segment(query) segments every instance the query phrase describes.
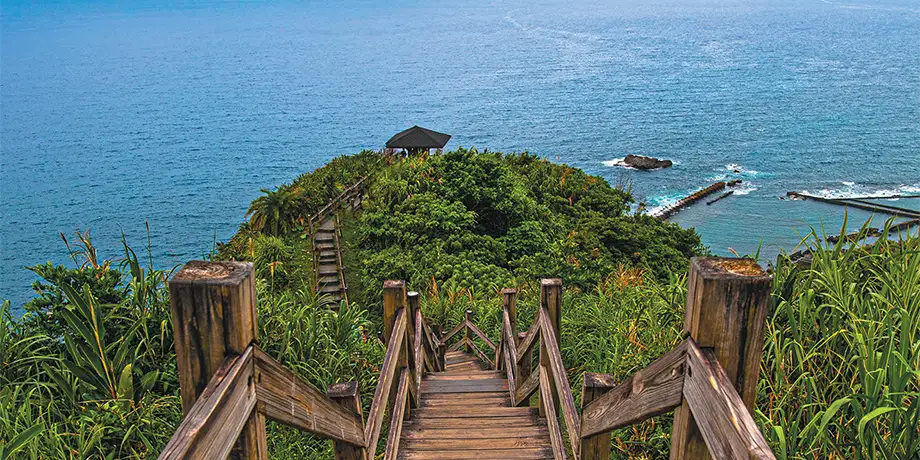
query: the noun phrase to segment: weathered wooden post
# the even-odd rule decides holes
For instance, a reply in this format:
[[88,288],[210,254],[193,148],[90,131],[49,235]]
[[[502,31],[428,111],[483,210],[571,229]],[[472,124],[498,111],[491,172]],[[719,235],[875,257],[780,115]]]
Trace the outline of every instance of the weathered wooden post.
[[[255,282],[251,263],[190,261],[169,282],[170,302],[181,397],[184,413],[188,413],[211,378],[227,357],[242,354],[258,337],[258,329]],[[268,459],[264,416],[253,410],[231,453],[232,458]],[[255,382],[249,382],[248,398],[256,399]]]
[[[420,297],[419,293],[415,291],[407,292],[407,313],[409,318],[407,334],[408,364],[411,371],[410,375],[413,379],[413,388],[416,390],[410,400],[410,407],[414,408],[418,407],[420,400],[420,389],[421,373],[424,373],[424,357],[425,349],[423,345],[420,348],[420,362],[416,362],[415,349],[415,344],[417,339],[423,339],[425,331],[421,329],[417,318],[420,311]],[[409,418],[409,411],[407,407],[406,413],[406,417]],[[420,334],[416,338],[416,332]]]
[[[465,348],[468,353],[472,354],[473,352],[472,345],[471,347],[472,340],[469,326],[468,325],[464,327],[464,338],[467,342]],[[473,312],[470,310],[465,310],[465,318],[466,324],[472,324],[472,318]]]
[[[609,374],[585,373],[582,388],[582,401],[581,406],[583,410],[590,403],[609,391],[617,384]],[[611,452],[611,431],[606,431],[592,436],[581,439],[581,445],[580,450],[581,456],[581,460],[609,460]]]
[[[524,381],[525,383],[532,372],[532,359],[533,349],[525,350],[524,356],[519,356],[520,364],[517,369],[516,379],[520,381],[522,386]],[[522,332],[517,334],[517,342],[519,343],[525,339],[527,335],[527,332]],[[526,398],[518,405],[521,407],[525,407],[530,405],[530,398]]]
[[[561,345],[561,313],[562,291],[562,280],[558,278],[553,278],[549,279],[541,279],[541,287],[540,308],[545,309],[550,320],[557,343]],[[551,367],[550,360],[543,340],[541,340],[540,351],[540,366]],[[559,408],[559,404],[558,397],[553,379],[549,379],[550,385],[550,392],[553,396],[554,407]],[[540,416],[546,416],[544,405],[541,400],[539,407]]]
[[[692,259],[688,279],[688,291],[685,318],[685,330],[700,348],[712,348],[721,366],[734,385],[748,410],[752,412],[755,400],[763,348],[765,322],[772,285],[771,277],[752,259],[706,257]],[[675,412],[670,459],[710,459],[709,451],[691,413],[688,403],[685,399]]]
[[503,302],[503,308],[508,311],[509,315],[511,329],[511,334],[512,338],[517,339],[517,321],[516,304],[517,290],[512,288],[507,288],[502,290]]
[[[402,348],[398,355],[396,375],[399,375],[401,369],[408,366],[408,349],[406,339],[397,344],[391,343],[391,336],[395,325],[396,315],[399,310],[405,310],[407,299],[406,295],[405,282],[401,280],[388,280],[384,282],[384,325],[385,343],[388,348],[395,346]],[[398,388],[398,384],[393,384],[390,393],[388,400],[388,407],[390,410],[395,402],[395,396]],[[410,323],[407,322],[407,330]],[[404,337],[409,337],[407,333]]]
[[[502,296],[503,311],[508,313],[510,329],[509,332],[513,343],[507,345],[512,348],[517,344],[516,319],[516,289],[506,288],[501,290]],[[504,359],[497,359],[496,366],[496,370],[502,370],[505,366]],[[499,347],[502,347],[506,340],[504,334],[499,339]],[[513,369],[514,375],[518,375],[516,367],[517,363],[511,362]],[[500,321],[503,329],[503,316]],[[503,349],[499,348],[499,353],[503,353]]]
[[[327,390],[327,396],[332,400],[357,415],[361,420],[362,427],[364,424],[360,394],[357,382],[347,382],[331,385]],[[334,453],[335,460],[365,460],[367,449],[340,441],[333,441]]]

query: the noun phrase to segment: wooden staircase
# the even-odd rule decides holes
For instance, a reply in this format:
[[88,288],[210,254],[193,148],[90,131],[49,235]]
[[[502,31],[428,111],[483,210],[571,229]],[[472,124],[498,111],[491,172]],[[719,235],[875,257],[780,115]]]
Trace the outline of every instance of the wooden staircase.
[[314,275],[316,282],[316,291],[321,294],[326,295],[329,303],[337,304],[342,301],[348,302],[340,240],[341,233],[340,216],[341,211],[360,210],[367,177],[365,177],[349,187],[315,214],[308,219],[308,230],[312,240]]
[[[364,415],[357,381],[330,385],[324,393],[259,348],[254,274],[250,263],[191,261],[169,281],[178,373],[185,418],[159,457],[163,460],[226,458],[233,452],[235,457],[268,460],[266,418],[331,440],[335,460],[376,460],[383,444],[382,459],[544,459],[605,460],[611,457],[611,431],[674,410],[671,451],[672,459],[776,459],[751,414],[757,390],[764,327],[773,280],[750,259],[695,258],[688,275],[687,338],[645,368],[620,381],[607,374],[584,374],[580,406],[576,406],[560,347],[562,284],[561,279],[541,279],[538,305],[528,332],[518,332],[516,289],[503,289],[500,333],[496,343],[472,322],[472,312],[467,310],[465,319],[445,333],[438,325],[430,326],[422,313],[419,292],[407,292],[404,281],[390,279],[383,284],[384,355],[369,411]],[[317,236],[328,230],[321,219],[315,228]]]
[[552,459],[553,453],[545,418],[539,417],[537,408],[523,407],[512,407],[508,390],[508,382],[505,372],[484,369],[474,355],[460,351],[445,354],[445,372],[428,372],[422,380],[419,408],[412,412],[412,418],[403,425],[399,459]]

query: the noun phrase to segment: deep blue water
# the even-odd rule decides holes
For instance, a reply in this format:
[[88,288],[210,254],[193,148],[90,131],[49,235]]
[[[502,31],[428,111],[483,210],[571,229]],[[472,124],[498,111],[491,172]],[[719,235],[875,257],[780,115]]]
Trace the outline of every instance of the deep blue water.
[[[0,65],[0,214],[0,296],[19,304],[29,297],[32,274],[22,267],[44,261],[67,261],[58,233],[90,228],[102,256],[118,256],[122,231],[138,250],[146,244],[145,221],[150,223],[154,257],[164,267],[206,254],[214,242],[231,236],[261,187],[271,187],[321,165],[335,155],[380,147],[394,133],[415,123],[454,135],[450,144],[508,151],[526,149],[615,180],[630,174],[636,196],[654,205],[700,188],[720,176],[743,177],[748,193],[683,211],[674,220],[697,228],[714,252],[752,252],[762,240],[768,254],[793,246],[809,225],[840,226],[842,210],[826,205],[778,200],[788,190],[864,193],[920,190],[920,0],[788,1],[715,0],[534,2],[528,1],[453,2],[219,3],[3,2]],[[629,153],[653,155],[678,161],[672,169],[639,174],[606,164]]]

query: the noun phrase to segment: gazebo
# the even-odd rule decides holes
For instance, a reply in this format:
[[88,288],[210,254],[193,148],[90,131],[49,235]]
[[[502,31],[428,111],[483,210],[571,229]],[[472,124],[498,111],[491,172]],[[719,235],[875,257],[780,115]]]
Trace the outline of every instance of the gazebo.
[[391,138],[386,144],[386,149],[404,149],[410,154],[419,154],[424,150],[426,151],[432,148],[439,149],[443,148],[451,137],[450,135],[423,128],[416,125],[398,133]]

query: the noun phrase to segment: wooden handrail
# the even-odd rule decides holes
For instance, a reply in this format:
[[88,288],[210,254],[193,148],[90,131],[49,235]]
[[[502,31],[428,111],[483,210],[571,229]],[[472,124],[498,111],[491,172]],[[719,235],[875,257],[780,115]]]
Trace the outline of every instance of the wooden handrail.
[[[408,368],[403,368],[399,376],[399,381],[395,403],[392,410],[386,447],[384,455],[384,460],[394,460],[397,458],[403,423],[405,416],[407,402],[409,398],[410,377]],[[367,458],[373,459],[372,455]]]
[[775,460],[774,456],[759,428],[712,350],[699,348],[692,339],[687,339],[687,370],[683,387],[683,395],[692,412],[706,445],[716,459],[741,458]]
[[276,360],[256,347],[254,353],[258,376],[256,390],[259,411],[272,420],[328,438],[359,446],[365,447],[364,427],[360,417],[330,399]]
[[467,322],[467,327],[477,336],[490,348],[493,353],[497,353],[497,346],[485,335],[481,329],[471,322]]
[[562,460],[566,459],[566,455],[560,428],[557,417],[551,390],[550,376],[548,374],[551,372],[542,364],[538,366],[537,374],[539,379],[539,385],[541,396],[541,403],[545,405],[547,426],[549,431],[552,448],[555,460]]
[[465,319],[438,340],[441,346],[446,345],[448,340],[454,335],[463,330],[466,326],[467,321]]
[[337,196],[331,200],[322,208],[312,215],[308,217],[308,230],[311,236],[313,233],[313,224],[321,222],[330,211],[334,208],[340,207],[344,197],[348,194],[349,195],[353,192],[357,191],[357,188],[370,176],[368,175],[358,180],[355,184],[347,187]]
[[273,420],[331,439],[360,447],[365,445],[364,429],[360,416],[340,406],[255,346],[251,344],[241,356],[228,357],[211,379],[160,455],[159,459],[225,458],[232,449],[237,438],[255,410]]
[[[546,350],[549,361],[547,368],[554,384],[567,430],[572,451],[578,454],[580,443],[580,433],[581,425],[559,348],[548,313],[544,307],[537,310],[540,323],[542,348]],[[552,413],[547,409],[547,418]]]
[[650,417],[671,411],[681,404],[684,381],[686,354],[686,340],[673,350],[664,355],[647,367],[628,378],[583,408],[581,432],[583,438],[640,422]]
[[495,368],[495,364],[489,359],[487,355],[484,354],[474,342],[468,339],[464,339],[470,347],[479,358],[481,360],[488,365],[489,368]]
[[503,315],[502,338],[500,342],[503,349],[507,350],[502,355],[509,384],[509,389],[510,397],[513,403],[516,397],[517,385],[516,377],[517,359],[513,328],[511,322],[508,310],[504,308]]
[[257,398],[255,386],[253,382],[254,368],[253,347],[249,346],[242,355],[227,358],[213,376],[197,400],[188,412],[159,457],[160,460],[175,459],[193,459],[226,458],[229,454],[256,406]]
[[526,337],[518,343],[517,348],[518,363],[523,359],[525,354],[529,353],[536,340],[540,334],[540,321],[536,318],[527,332]]
[[[751,414],[754,401],[762,349],[765,319],[773,281],[754,261],[747,259],[695,258],[691,262],[685,324],[689,337],[671,351],[618,385],[603,387],[613,380],[611,376],[591,375],[590,395],[586,375],[583,394],[592,399],[584,407],[581,424],[582,460],[599,460],[609,457],[609,431],[675,409],[671,441],[671,458],[741,458],[774,459],[773,455]],[[703,340],[709,347],[699,346]],[[735,382],[728,375],[736,375]]]
[[388,343],[397,345],[387,347],[383,363],[380,369],[380,374],[377,386],[367,420],[364,433],[367,447],[367,459],[374,460],[377,444],[380,434],[384,415],[397,367],[403,347],[398,345],[402,343],[406,334],[407,320],[404,309],[398,309],[396,313],[392,334]]

